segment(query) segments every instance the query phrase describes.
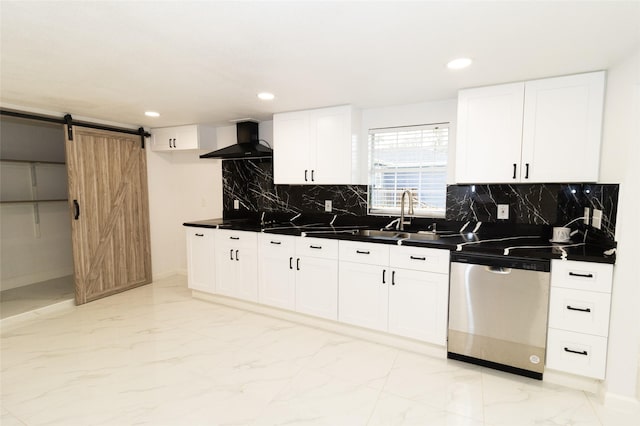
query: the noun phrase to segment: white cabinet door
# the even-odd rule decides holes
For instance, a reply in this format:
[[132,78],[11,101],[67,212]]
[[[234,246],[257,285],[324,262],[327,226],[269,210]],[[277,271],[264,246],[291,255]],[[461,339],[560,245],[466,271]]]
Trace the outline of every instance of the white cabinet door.
[[598,181],[602,117],[603,111],[605,72],[598,72],[525,82],[525,90],[523,140],[521,180],[525,182],[593,182]]
[[217,148],[217,144],[216,131],[215,127],[203,125],[188,125],[181,126],[151,129],[151,147],[152,151],[171,151],[184,150],[213,149]]
[[187,257],[188,287],[192,289],[213,293],[215,292],[215,270],[214,265],[215,235],[215,229],[186,227],[187,241]]
[[359,326],[387,332],[390,274],[388,267],[341,261],[339,267],[339,294],[338,317],[339,321]]
[[259,234],[259,302],[268,305],[291,310],[295,310],[295,279],[294,266],[295,258],[294,237],[290,236]]
[[240,231],[218,230],[216,237],[215,257],[216,261],[216,291],[221,294],[256,302],[258,293],[257,264],[257,236],[255,232]]
[[495,183],[518,182],[520,174],[521,150],[524,97],[525,83],[515,83],[495,86],[461,90],[458,97],[458,117],[456,151],[456,182],[461,183]]
[[[274,153],[274,184],[302,184],[307,183],[310,178],[310,162],[311,152],[315,149],[310,138],[309,119],[310,115],[308,111],[300,111],[287,113],[274,114],[273,123]],[[305,182],[305,176],[306,174],[307,182]]]
[[315,148],[311,155],[316,159],[311,165],[312,170],[310,178],[312,183],[321,184],[342,184],[351,182],[352,156],[351,131],[352,109],[349,105],[340,107],[328,108],[313,111],[311,115],[311,137]]
[[338,290],[338,261],[335,259],[328,259],[308,257],[300,257],[296,259],[296,311],[332,320],[337,320]]
[[446,345],[447,314],[448,308],[448,275],[411,270],[393,269],[391,286],[389,292],[389,332],[400,335],[440,345]]

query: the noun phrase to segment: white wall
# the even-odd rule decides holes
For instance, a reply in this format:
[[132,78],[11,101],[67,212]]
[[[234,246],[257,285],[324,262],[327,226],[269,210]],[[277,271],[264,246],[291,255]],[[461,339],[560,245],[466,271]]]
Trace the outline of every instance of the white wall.
[[605,398],[609,401],[632,401],[638,397],[638,365],[640,361],[640,271],[639,267],[640,251],[638,244],[640,237],[638,223],[640,204],[637,191],[640,180],[640,156],[639,152],[640,134],[640,49],[620,64],[611,68],[608,73],[601,162],[600,181],[604,183],[620,183],[620,189],[616,233],[618,244],[617,259],[614,272],[606,381],[605,385],[606,389]]
[[457,105],[457,99],[448,100],[410,104],[376,108],[368,109],[363,110],[362,125],[362,133],[364,136],[364,149],[366,149],[368,130],[374,128],[379,128],[450,122],[449,137],[449,164],[447,176],[447,183],[454,183],[454,169],[455,153]]

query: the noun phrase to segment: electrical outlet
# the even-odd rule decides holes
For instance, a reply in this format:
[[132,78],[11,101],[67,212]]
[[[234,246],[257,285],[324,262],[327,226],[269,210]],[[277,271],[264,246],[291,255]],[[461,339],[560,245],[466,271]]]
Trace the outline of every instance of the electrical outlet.
[[509,205],[507,204],[498,204],[497,207],[497,219],[508,219],[509,217]]
[[239,210],[240,206],[240,204],[239,200],[235,199],[233,202],[233,207],[235,210]]
[[583,218],[583,222],[585,225],[589,225],[590,221],[590,209],[589,207],[585,207],[584,209]]
[[596,209],[594,209],[593,212],[592,222],[592,226],[597,229],[601,229],[602,219],[602,210]]
[[324,208],[325,212],[332,212],[332,200],[325,200],[325,203]]

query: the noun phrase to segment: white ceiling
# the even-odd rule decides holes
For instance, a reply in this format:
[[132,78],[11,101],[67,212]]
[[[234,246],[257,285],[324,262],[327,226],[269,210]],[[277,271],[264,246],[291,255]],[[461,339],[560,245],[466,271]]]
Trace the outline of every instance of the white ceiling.
[[[466,2],[451,1],[429,2],[328,2],[310,1],[284,2],[262,1],[258,2],[126,1],[87,2],[67,1],[43,2],[2,0],[0,4],[1,26],[0,97],[2,104],[70,113],[109,121],[154,127],[194,123],[222,124],[232,119],[251,117],[266,121],[274,112],[351,103],[364,108],[454,98],[458,88],[500,83],[609,68],[640,45],[640,1]],[[446,61],[461,56],[471,56],[475,62],[468,70],[453,72],[445,68]],[[255,95],[262,90],[276,93],[275,101],[259,101]],[[155,120],[142,115],[145,110],[160,111],[161,117]]]

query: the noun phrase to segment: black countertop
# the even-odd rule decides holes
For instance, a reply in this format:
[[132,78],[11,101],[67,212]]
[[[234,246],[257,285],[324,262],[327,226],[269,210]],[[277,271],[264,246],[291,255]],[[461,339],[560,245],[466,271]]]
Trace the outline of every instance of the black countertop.
[[324,223],[315,223],[297,224],[289,222],[260,224],[253,220],[231,219],[211,219],[183,223],[184,226],[205,228],[226,229],[312,237],[369,242],[376,243],[445,249],[452,251],[461,251],[467,253],[480,253],[513,256],[535,259],[562,259],[615,264],[615,253],[611,255],[604,255],[605,249],[596,245],[582,243],[577,241],[570,244],[556,244],[538,235],[520,235],[516,236],[500,235],[493,232],[462,233],[447,232],[439,233],[436,240],[418,240],[376,237],[370,237],[355,235],[350,231],[359,228],[369,228],[365,226],[344,225],[334,226]]

